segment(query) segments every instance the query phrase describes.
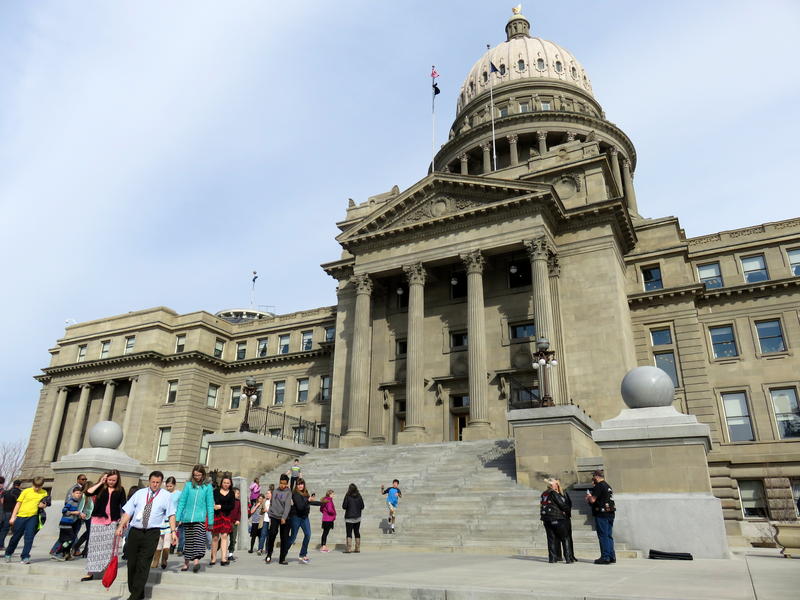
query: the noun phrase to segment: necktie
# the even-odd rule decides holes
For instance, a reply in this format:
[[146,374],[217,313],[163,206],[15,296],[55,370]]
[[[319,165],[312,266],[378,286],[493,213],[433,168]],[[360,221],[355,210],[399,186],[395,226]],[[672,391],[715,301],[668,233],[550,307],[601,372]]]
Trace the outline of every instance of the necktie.
[[158,492],[151,495],[148,491],[148,496],[145,507],[143,512],[142,525],[142,529],[147,529],[152,507],[152,503],[155,496]]

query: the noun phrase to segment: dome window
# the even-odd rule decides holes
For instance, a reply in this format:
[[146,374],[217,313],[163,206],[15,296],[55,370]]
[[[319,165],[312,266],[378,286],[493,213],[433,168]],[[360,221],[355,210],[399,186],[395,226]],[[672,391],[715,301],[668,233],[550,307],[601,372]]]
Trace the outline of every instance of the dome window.
[[576,68],[573,65],[571,68],[571,74],[574,79],[577,79],[578,77]]
[[536,68],[540,71],[544,71],[545,69],[545,62],[542,58],[538,58],[536,64]]
[[499,68],[499,72],[501,76],[504,76],[506,73],[506,68],[505,64],[501,64]]
[[483,81],[485,84],[488,80],[488,74],[485,70],[482,75],[483,79]]
[[518,70],[520,71],[524,71],[525,69],[525,64],[524,60],[520,59],[518,62]]
[[561,61],[556,61],[555,65],[555,69],[557,73],[562,73],[563,69],[563,66]]
[[470,81],[470,94],[474,94],[475,92],[475,86],[474,81]]

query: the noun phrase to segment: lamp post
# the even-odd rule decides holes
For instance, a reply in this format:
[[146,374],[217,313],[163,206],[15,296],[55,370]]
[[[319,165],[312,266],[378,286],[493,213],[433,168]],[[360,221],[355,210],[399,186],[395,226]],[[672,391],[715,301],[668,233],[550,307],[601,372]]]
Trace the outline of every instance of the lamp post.
[[555,358],[555,352],[549,349],[550,344],[547,338],[541,337],[536,341],[537,351],[533,353],[533,357],[532,368],[540,372],[541,394],[541,407],[547,407],[554,406],[553,400],[549,394],[549,390],[547,373],[553,367],[557,366],[558,362]]
[[240,426],[240,431],[251,431],[249,424],[249,415],[251,407],[257,398],[257,385],[256,378],[252,376],[248,376],[245,381],[240,398],[240,401],[246,402],[244,419]]

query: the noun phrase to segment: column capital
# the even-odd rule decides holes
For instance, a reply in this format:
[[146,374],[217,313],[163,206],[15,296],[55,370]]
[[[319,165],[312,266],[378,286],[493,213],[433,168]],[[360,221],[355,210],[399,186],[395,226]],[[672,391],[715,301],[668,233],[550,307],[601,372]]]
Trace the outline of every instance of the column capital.
[[69,386],[63,385],[57,387],[57,391],[58,393],[67,392],[69,391]]
[[545,139],[548,133],[546,130],[537,130],[536,133],[538,140],[541,141]]
[[357,294],[371,295],[373,288],[373,282],[368,274],[355,274],[351,279],[355,287]]
[[511,144],[516,144],[518,141],[518,135],[516,134],[512,134],[507,136],[507,141]]
[[424,285],[426,280],[427,273],[422,263],[418,261],[418,263],[409,264],[402,267],[409,285],[416,285],[414,284]]
[[467,273],[477,273],[482,274],[485,264],[485,258],[480,250],[476,250],[459,255],[462,261],[463,261],[466,268]]
[[550,244],[545,237],[540,237],[533,240],[528,240],[522,241],[525,247],[531,261],[538,260],[547,260],[550,255],[554,253]]
[[117,385],[117,382],[114,380],[106,380],[102,383],[106,386],[112,386],[112,387]]
[[618,155],[619,151],[617,147],[613,146],[610,146],[608,150],[608,152],[612,157]]
[[628,158],[623,156],[622,160],[621,160],[623,168],[627,170],[629,170],[631,165],[629,160]]
[[139,376],[137,375],[135,376],[133,376],[129,377],[129,381],[133,383],[137,382],[139,378]]
[[481,149],[485,152],[488,152],[491,148],[491,142],[487,141],[486,142],[482,142],[480,145]]
[[458,157],[461,162],[467,162],[469,158],[468,154],[466,152],[462,152]]
[[85,389],[90,389],[92,388],[92,384],[90,383],[84,383],[79,385],[82,390]]

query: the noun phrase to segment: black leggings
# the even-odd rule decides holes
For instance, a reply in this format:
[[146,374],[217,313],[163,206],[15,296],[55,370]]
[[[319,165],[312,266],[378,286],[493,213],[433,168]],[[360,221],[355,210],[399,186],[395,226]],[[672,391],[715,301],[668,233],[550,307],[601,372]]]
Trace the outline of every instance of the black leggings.
[[355,537],[356,539],[360,539],[360,522],[355,523],[346,523],[346,537],[348,538]]
[[[251,524],[250,533],[251,537],[250,546],[250,551],[252,553],[255,542],[260,538],[261,528],[254,524]],[[265,524],[264,526],[269,526]]]
[[272,516],[269,525],[269,534],[267,542],[267,556],[271,558],[276,539],[280,533],[280,560],[284,562],[289,550],[289,545],[288,541],[289,535],[289,522],[282,524],[280,518]]
[[322,528],[321,545],[324,546],[326,545],[329,532],[334,527],[334,522],[330,521],[328,522],[322,522]]

